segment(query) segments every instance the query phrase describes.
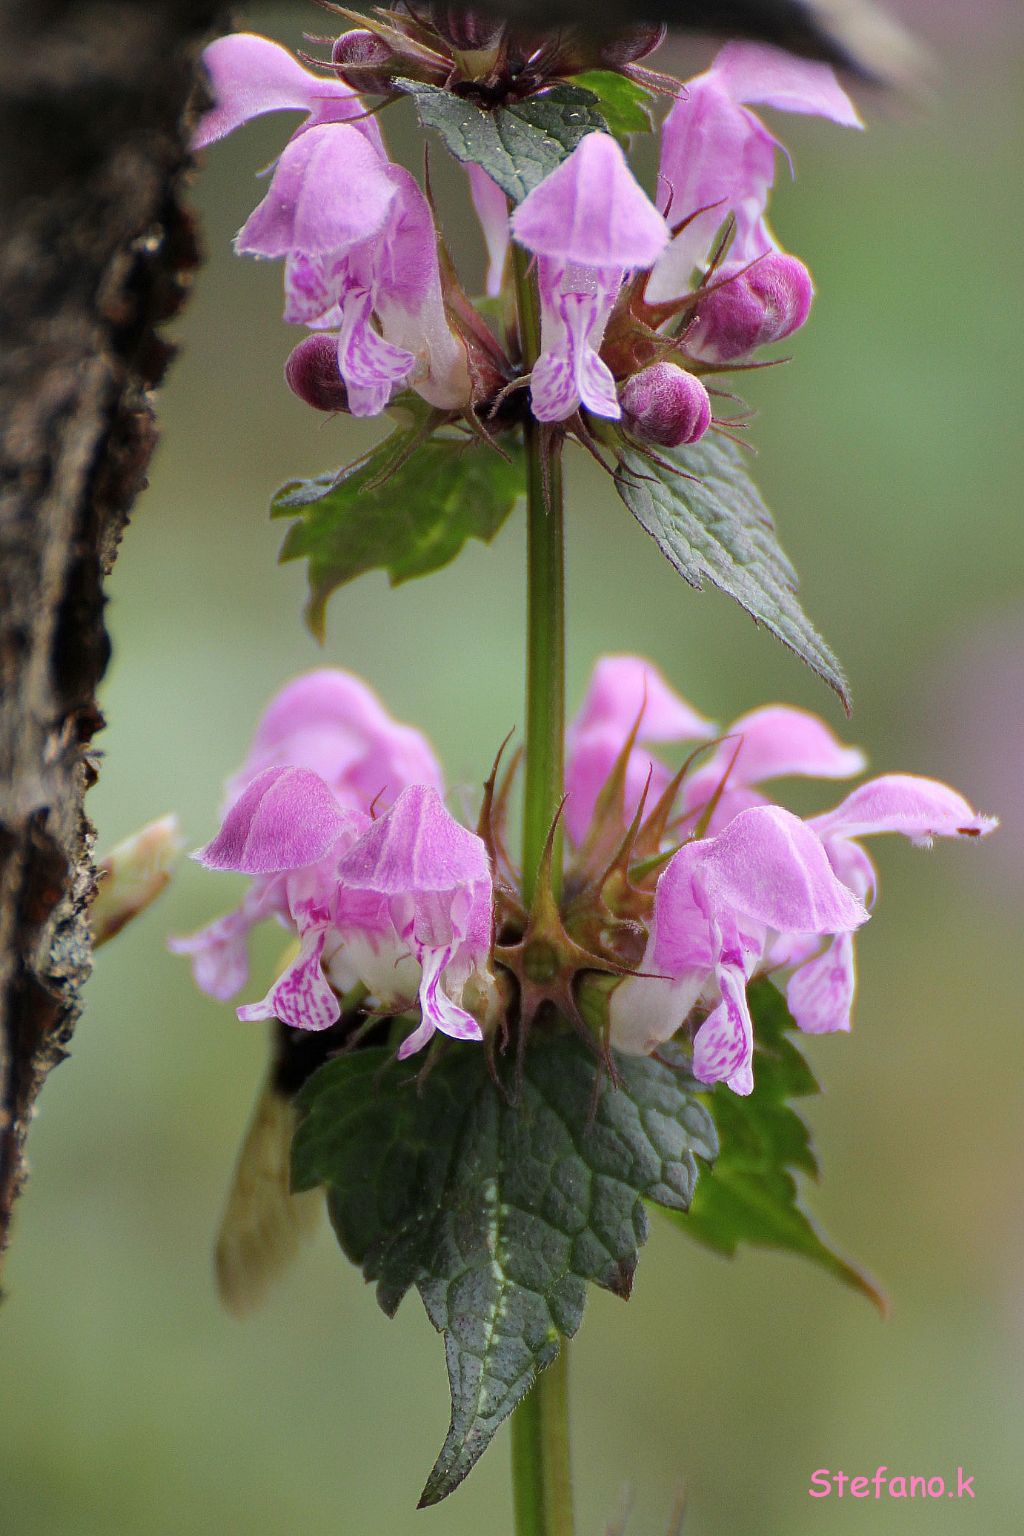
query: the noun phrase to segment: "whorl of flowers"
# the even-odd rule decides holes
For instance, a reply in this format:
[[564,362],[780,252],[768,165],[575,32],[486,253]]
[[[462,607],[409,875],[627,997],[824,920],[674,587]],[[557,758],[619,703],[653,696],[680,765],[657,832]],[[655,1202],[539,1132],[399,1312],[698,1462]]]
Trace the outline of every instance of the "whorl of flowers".
[[[440,767],[424,737],[392,719],[363,682],[330,668],[296,679],[272,701],[257,729],[247,762],[231,782],[220,833],[196,856],[208,869],[239,871],[251,880],[239,909],[173,947],[192,954],[198,985],[218,998],[232,996],[246,983],[246,935],[254,923],[273,916],[297,941],[292,959],[261,1001],[238,1008],[241,1019],[277,1018],[296,1029],[323,1030],[339,1020],[344,999],[357,988],[362,1006],[398,1023],[398,1055],[407,1056],[441,1035],[495,1046],[512,1032],[569,1020],[592,1041],[595,1052],[652,1053],[672,1038],[691,1047],[694,1076],[747,1095],[752,1087],[753,1030],[745,990],[754,976],[770,973],[783,988],[797,1026],[814,1034],[849,1029],[855,982],[853,935],[868,919],[878,880],[861,838],[889,831],[925,846],[936,837],[976,838],[996,826],[944,783],[891,773],[864,782],[831,809],[804,820],[772,801],[765,787],[785,776],[838,781],[860,773],[865,761],[814,715],[778,704],[754,710],[719,733],[639,657],[609,656],[599,661],[568,737],[566,821],[570,841],[561,900],[525,904],[504,836],[502,791],[490,778],[477,830],[469,830],[446,808]],[[675,776],[648,749],[662,743],[696,747]],[[597,1028],[586,1000],[598,981],[608,1009]]]
[[[715,423],[705,378],[748,362],[755,350],[793,334],[807,319],[814,289],[806,266],[780,248],[765,218],[779,144],[750,108],[758,104],[857,126],[857,112],[828,67],[747,42],[726,45],[709,70],[682,86],[640,64],[661,39],[661,29],[641,26],[594,44],[569,31],[553,40],[513,34],[503,23],[433,7],[413,18],[397,11],[388,26],[346,32],[315,73],[267,38],[242,33],[217,40],[204,54],[214,104],[200,120],[194,143],[201,149],[258,115],[286,108],[304,113],[273,168],[268,191],[235,239],[238,252],[284,262],[285,319],[314,332],[294,350],[285,372],[291,390],[316,409],[377,416],[404,390],[413,390],[438,411],[499,433],[527,410],[590,441],[595,421],[618,422],[631,441],[667,448],[693,443]],[[594,66],[641,80],[673,98],[662,128],[655,200],[640,186],[619,143],[609,133],[593,131],[514,208],[480,165],[468,165],[469,189],[488,249],[488,297],[499,298],[512,282],[510,248],[515,241],[536,262],[541,306],[541,353],[527,370],[520,336],[492,326],[467,298],[442,247],[430,200],[411,173],[389,160],[377,118],[356,92],[391,98],[398,79],[443,87],[486,109],[536,96]]]

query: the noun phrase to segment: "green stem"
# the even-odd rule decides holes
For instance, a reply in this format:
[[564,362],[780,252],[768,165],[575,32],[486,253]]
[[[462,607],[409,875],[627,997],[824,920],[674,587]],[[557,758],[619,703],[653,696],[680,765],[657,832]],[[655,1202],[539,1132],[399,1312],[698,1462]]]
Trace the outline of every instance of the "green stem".
[[[565,658],[563,496],[560,442],[551,440],[539,423],[529,416],[524,429],[527,466],[527,658],[525,767],[522,857],[524,898],[528,904],[533,896],[544,847],[562,800],[564,776]],[[514,261],[520,340],[524,366],[531,368],[539,352],[540,330],[536,287],[528,271],[526,253],[516,246]],[[552,876],[556,897],[561,885],[561,827],[556,830],[552,862]]]
[[552,1365],[542,1372],[532,1390],[515,1412],[512,1419],[512,1465],[516,1536],[574,1536],[568,1419],[568,1375],[567,1344],[563,1342],[561,1352]]
[[[533,897],[544,849],[562,801],[564,777],[565,653],[563,492],[561,468],[561,443],[529,416],[524,429],[527,469],[527,657],[525,771],[522,854],[524,899],[528,904]],[[542,1373],[512,1417],[512,1464],[516,1536],[573,1536],[572,1492],[569,1449],[567,1351],[564,1343],[556,1361]],[[532,368],[541,347],[538,296],[525,251],[514,246],[513,261],[520,345],[524,367]],[[551,871],[556,898],[561,888],[561,828],[555,833]]]

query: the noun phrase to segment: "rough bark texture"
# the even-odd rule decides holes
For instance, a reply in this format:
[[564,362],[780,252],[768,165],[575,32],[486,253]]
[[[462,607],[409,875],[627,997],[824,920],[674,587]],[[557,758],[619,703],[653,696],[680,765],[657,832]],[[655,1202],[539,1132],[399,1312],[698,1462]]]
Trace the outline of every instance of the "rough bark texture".
[[133,501],[143,486],[156,435],[151,395],[172,353],[155,329],[177,309],[198,252],[181,194],[187,155],[183,115],[196,79],[198,50],[225,18],[214,0],[7,0],[0,10],[0,836],[0,1255],[7,1243],[12,1205],[24,1177],[24,1142],[34,1100],[48,1071],[63,1058],[80,1009],[80,987],[90,968],[87,910],[93,888],[91,832],[81,801],[95,773],[88,744],[103,721],[94,695],[108,658],[102,591]]

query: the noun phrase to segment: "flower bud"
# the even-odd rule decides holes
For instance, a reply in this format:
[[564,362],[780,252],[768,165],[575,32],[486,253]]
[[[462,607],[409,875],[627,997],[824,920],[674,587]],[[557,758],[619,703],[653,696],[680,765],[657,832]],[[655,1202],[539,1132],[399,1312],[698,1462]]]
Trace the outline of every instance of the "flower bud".
[[613,37],[602,45],[600,53],[600,67],[616,70],[648,56],[656,50],[664,40],[668,27],[663,23],[637,23]]
[[807,319],[813,295],[812,279],[806,267],[795,257],[774,250],[750,264],[727,263],[720,268],[707,295],[699,302],[694,319],[686,333],[685,348],[695,358],[714,365],[741,359],[759,347],[783,339],[799,329]]
[[505,22],[499,17],[443,4],[431,4],[430,17],[433,26],[440,36],[456,50],[462,53],[486,52],[497,48],[505,32]]
[[319,333],[308,336],[293,349],[285,365],[285,378],[290,389],[303,401],[317,410],[329,412],[347,412],[349,408],[347,390],[339,372],[337,341],[333,335]]
[[333,45],[332,54],[333,65],[340,78],[358,92],[367,92],[373,94],[389,94],[393,90],[392,78],[396,71],[396,52],[381,36],[367,29],[354,29],[339,36]]
[[694,443],[704,435],[711,421],[711,405],[707,390],[699,379],[670,362],[658,362],[640,371],[626,381],[620,392],[622,408],[629,423],[644,438],[662,446],[671,447]]

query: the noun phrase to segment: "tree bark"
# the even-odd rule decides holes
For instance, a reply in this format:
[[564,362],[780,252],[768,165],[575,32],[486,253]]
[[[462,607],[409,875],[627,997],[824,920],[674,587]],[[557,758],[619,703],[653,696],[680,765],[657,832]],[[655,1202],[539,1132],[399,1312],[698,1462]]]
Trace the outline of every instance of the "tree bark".
[[89,743],[103,722],[95,694],[109,657],[102,592],[133,502],[144,485],[156,435],[152,397],[173,350],[157,331],[181,302],[198,249],[182,193],[188,158],[185,112],[196,80],[199,48],[225,21],[219,0],[6,0],[0,19],[0,848],[0,1257],[8,1241],[12,1205],[25,1177],[25,1138],[36,1096],[48,1072],[63,1058],[80,1010],[80,989],[90,970],[88,907],[94,887],[90,830],[82,798],[97,772]]

